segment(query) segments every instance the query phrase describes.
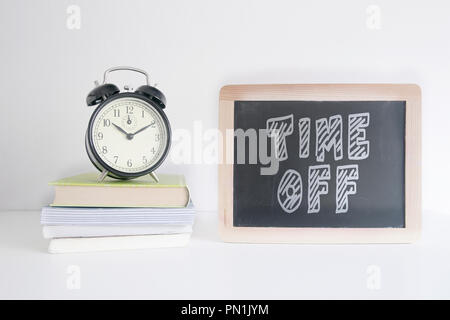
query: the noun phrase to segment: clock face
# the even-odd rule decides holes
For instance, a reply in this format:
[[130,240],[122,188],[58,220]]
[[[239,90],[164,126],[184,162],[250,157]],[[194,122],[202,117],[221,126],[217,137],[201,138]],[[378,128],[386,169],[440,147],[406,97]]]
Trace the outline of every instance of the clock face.
[[91,141],[96,153],[107,166],[119,172],[133,174],[145,171],[155,166],[162,157],[164,157],[169,143],[169,130],[168,125],[164,120],[160,113],[151,105],[143,100],[131,97],[124,97],[115,99],[103,106],[95,116],[92,123],[91,130]]

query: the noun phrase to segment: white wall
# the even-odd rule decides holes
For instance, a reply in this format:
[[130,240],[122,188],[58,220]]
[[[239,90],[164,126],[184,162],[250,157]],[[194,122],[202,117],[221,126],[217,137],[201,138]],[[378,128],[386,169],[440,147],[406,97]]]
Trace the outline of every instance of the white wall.
[[[1,161],[0,184],[0,209],[37,209],[51,201],[52,189],[46,185],[51,180],[93,169],[84,151],[84,133],[92,110],[85,106],[85,96],[106,68],[119,65],[129,65],[147,69],[168,97],[167,112],[173,128],[192,129],[194,120],[201,120],[205,129],[218,127],[218,93],[222,85],[234,83],[373,83],[418,83],[423,90],[423,185],[424,205],[426,209],[448,211],[448,189],[446,182],[450,180],[450,149],[448,122],[450,114],[450,25],[448,1],[284,1],[229,1],[194,0],[188,1],[80,1],[24,1],[2,0],[0,6],[0,65],[1,105],[0,138]],[[161,170],[181,172],[186,175],[195,201],[200,209],[215,209],[217,201],[217,171],[214,165],[175,165],[167,162]],[[81,7],[81,27],[78,31],[66,28],[67,8],[72,3]],[[373,30],[366,27],[367,7],[373,3],[381,8],[381,29]]]

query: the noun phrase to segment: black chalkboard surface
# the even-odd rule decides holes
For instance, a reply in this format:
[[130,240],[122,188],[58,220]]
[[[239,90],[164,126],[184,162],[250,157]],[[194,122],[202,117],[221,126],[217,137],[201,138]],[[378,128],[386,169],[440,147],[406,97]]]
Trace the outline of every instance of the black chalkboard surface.
[[[405,148],[405,101],[234,101],[234,129],[251,130],[267,129],[278,125],[280,129],[278,139],[284,139],[277,173],[266,175],[261,174],[261,167],[268,167],[258,159],[257,163],[238,164],[238,137],[234,138],[235,158],[233,171],[234,179],[233,195],[234,199],[233,225],[240,227],[340,227],[377,228],[384,227],[405,228],[404,166]],[[245,146],[241,143],[242,151],[249,160],[250,135],[246,134]],[[257,143],[256,147],[257,155],[261,152]],[[256,136],[267,140],[276,138]]]
[[223,240],[233,242],[308,243],[406,243],[415,241],[420,235],[421,223],[421,89],[415,84],[275,84],[271,85],[229,85],[221,89],[219,101],[219,128],[223,138],[222,149],[222,161],[219,165],[219,230]]

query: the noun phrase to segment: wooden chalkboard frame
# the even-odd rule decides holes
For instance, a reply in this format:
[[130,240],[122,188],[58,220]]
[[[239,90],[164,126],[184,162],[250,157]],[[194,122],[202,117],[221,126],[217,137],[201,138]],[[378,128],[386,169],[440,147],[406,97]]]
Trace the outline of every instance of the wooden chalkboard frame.
[[234,129],[234,101],[241,101],[406,101],[405,138],[405,228],[308,228],[252,227],[233,227],[233,166],[228,159],[234,159],[234,155],[226,154],[226,149],[232,152],[234,148],[224,143],[222,151],[223,158],[219,167],[218,197],[219,201],[219,229],[222,240],[228,242],[267,243],[409,243],[415,241],[420,236],[421,226],[421,90],[419,86],[412,84],[287,84],[269,85],[226,85],[220,90],[219,105],[219,128],[224,138],[228,129]]

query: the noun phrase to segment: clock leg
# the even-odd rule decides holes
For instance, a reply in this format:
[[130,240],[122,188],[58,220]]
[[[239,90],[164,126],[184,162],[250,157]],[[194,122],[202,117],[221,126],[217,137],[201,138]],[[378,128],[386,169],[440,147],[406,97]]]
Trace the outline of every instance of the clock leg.
[[106,177],[108,173],[108,171],[107,170],[103,170],[99,176],[98,175],[97,182],[102,182]]
[[159,182],[159,178],[157,176],[154,172],[152,172],[149,174],[153,179],[154,181],[158,183]]

